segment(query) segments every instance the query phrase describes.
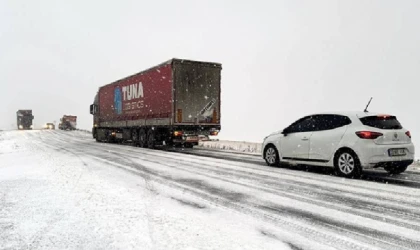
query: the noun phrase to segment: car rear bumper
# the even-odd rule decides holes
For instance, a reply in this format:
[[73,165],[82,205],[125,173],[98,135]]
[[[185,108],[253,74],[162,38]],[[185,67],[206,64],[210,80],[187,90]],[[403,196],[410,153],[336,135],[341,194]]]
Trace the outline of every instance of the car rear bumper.
[[373,166],[373,168],[387,167],[400,166],[407,166],[411,165],[414,161],[415,160],[403,160],[401,161],[394,161],[380,162]]
[[[382,145],[369,145],[365,147],[359,148],[358,153],[359,159],[361,164],[363,168],[372,168],[383,167],[389,165],[409,165],[413,163],[414,159],[414,146],[411,142],[410,144]],[[401,156],[389,156],[389,149],[405,149],[407,155]]]

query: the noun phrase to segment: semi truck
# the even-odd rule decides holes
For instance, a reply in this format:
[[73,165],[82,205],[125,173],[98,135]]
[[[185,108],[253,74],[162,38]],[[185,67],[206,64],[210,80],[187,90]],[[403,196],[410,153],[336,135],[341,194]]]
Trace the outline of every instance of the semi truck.
[[32,110],[18,110],[17,113],[17,126],[18,130],[32,130],[33,128],[33,121],[34,117],[32,114]]
[[71,115],[64,115],[62,116],[64,117],[60,118],[59,129],[62,130],[76,130],[77,124],[77,116]]
[[99,142],[120,142],[129,141],[141,147],[153,148],[159,145],[169,145],[191,147],[198,144],[200,137],[205,136],[215,136],[221,131],[221,75],[222,65],[218,63],[176,59],[172,59],[163,63],[148,69],[100,87],[90,108],[90,112],[93,116],[93,127],[92,131],[93,137]]

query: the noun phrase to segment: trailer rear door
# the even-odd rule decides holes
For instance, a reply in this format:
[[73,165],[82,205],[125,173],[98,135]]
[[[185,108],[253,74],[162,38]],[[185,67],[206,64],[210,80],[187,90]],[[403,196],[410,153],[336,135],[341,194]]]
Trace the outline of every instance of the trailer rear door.
[[182,60],[173,60],[174,88],[174,96],[175,102],[174,109],[174,124],[181,124],[220,125],[220,99],[221,65],[214,63],[195,62]]

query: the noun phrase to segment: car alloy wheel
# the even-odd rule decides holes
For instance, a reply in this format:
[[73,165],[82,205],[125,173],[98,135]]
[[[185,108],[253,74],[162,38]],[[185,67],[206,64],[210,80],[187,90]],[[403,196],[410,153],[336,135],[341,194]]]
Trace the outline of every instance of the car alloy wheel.
[[267,165],[271,166],[275,166],[278,165],[279,161],[279,156],[277,151],[272,145],[265,150],[265,157],[264,157],[266,161]]
[[343,153],[339,156],[338,161],[338,167],[343,174],[348,175],[355,171],[356,166],[356,162],[354,158],[351,154],[347,153]]

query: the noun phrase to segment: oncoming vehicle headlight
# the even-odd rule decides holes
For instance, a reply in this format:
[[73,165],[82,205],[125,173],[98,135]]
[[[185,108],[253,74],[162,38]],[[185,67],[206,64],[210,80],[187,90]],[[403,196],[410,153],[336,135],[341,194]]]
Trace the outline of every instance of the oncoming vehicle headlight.
[[21,125],[19,125],[19,129],[23,129],[23,126]]

